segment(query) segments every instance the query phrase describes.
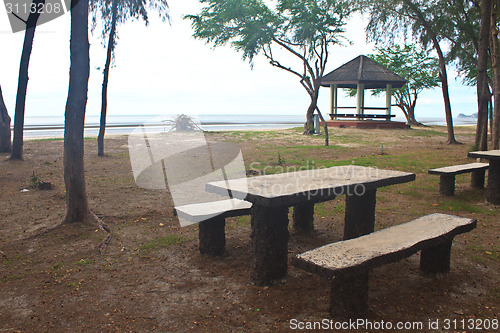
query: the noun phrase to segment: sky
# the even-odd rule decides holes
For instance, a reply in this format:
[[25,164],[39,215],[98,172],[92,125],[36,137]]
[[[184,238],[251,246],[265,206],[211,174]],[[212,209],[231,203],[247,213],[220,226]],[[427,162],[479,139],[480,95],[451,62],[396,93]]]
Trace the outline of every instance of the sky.
[[[214,49],[203,41],[194,39],[189,21],[182,19],[184,15],[197,13],[201,7],[197,0],[170,1],[171,24],[161,22],[154,13],[150,13],[150,24],[146,27],[143,22],[129,22],[118,27],[119,38],[116,50],[115,66],[110,73],[108,93],[108,115],[211,114],[227,114],[229,119],[232,114],[305,115],[310,99],[296,77],[289,73],[271,66],[263,56],[257,56],[252,66],[241,58],[241,54],[228,46]],[[26,117],[51,116],[63,116],[68,91],[70,15],[67,14],[37,27],[29,69],[29,80],[26,104]],[[0,6],[0,82],[7,108],[12,119],[14,114],[18,75],[24,32],[12,33],[4,6]],[[348,22],[344,36],[353,43],[331,47],[327,73],[360,55],[374,53],[373,44],[367,44],[364,29],[366,23],[361,16],[354,16]],[[102,81],[102,71],[105,61],[105,51],[97,32],[90,36],[91,69],[88,98],[87,115],[99,116]],[[471,114],[477,111],[475,88],[462,86],[460,79],[456,80],[456,73],[450,69],[450,92],[454,117],[460,113]],[[444,107],[440,88],[421,93],[417,102],[416,117],[444,117]],[[318,104],[323,113],[329,113],[329,88],[321,88]],[[381,106],[385,104],[385,97],[374,99],[367,96],[366,106]],[[354,106],[356,101],[341,94],[339,106]],[[291,57],[284,55],[283,61],[293,63]],[[395,115],[403,117],[401,112],[393,108]]]

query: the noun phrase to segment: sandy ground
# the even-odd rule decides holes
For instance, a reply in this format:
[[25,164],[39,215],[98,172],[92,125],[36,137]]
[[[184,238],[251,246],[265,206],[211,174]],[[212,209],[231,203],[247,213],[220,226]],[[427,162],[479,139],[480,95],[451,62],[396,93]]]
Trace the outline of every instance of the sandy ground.
[[[328,317],[328,281],[290,266],[286,283],[270,287],[259,287],[249,284],[250,230],[249,217],[228,219],[226,229],[226,255],[220,259],[198,254],[197,225],[181,228],[173,212],[173,203],[168,191],[142,189],[135,184],[128,154],[127,137],[118,136],[106,139],[106,157],[97,158],[95,140],[86,140],[86,178],[91,209],[112,229],[111,243],[102,255],[97,248],[106,235],[92,226],[76,224],[55,228],[62,220],[65,210],[65,196],[62,172],[62,141],[26,141],[24,162],[7,161],[7,154],[0,155],[0,249],[6,256],[0,255],[0,332],[188,332],[289,332],[296,321],[319,321]],[[452,252],[452,268],[450,274],[434,277],[420,275],[418,255],[373,270],[370,281],[370,321],[423,322],[423,332],[435,331],[428,327],[430,320],[440,320],[440,332],[471,331],[459,326],[444,331],[445,320],[488,322],[499,318],[500,285],[499,208],[484,202],[484,190],[471,190],[468,175],[457,177],[457,196],[452,199],[442,197],[437,193],[438,179],[427,174],[427,168],[467,162],[466,153],[473,139],[473,129],[463,128],[457,130],[457,137],[464,145],[450,146],[444,144],[443,128],[432,128],[413,130],[368,130],[338,129],[331,133],[332,148],[324,148],[321,137],[304,137],[296,130],[209,133],[206,137],[213,141],[230,141],[240,145],[247,166],[272,167],[301,165],[312,159],[318,164],[351,161],[361,164],[380,163],[383,168],[416,172],[416,182],[394,186],[378,192],[376,229],[405,222],[422,215],[436,212],[449,213],[479,219],[478,228],[455,239]],[[290,228],[289,256],[341,239],[343,231],[344,197],[339,198],[316,207],[315,232],[310,235],[297,234]],[[53,190],[43,191],[30,187],[32,174],[44,181],[51,181]]]

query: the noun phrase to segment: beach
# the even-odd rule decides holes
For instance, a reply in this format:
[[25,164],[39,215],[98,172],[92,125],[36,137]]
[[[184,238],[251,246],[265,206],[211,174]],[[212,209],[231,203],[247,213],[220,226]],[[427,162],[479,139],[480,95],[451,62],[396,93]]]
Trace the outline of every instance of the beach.
[[[194,115],[192,116],[204,131],[262,130],[279,129],[284,129],[303,126],[305,119],[304,115],[244,115]],[[148,131],[157,132],[164,132],[170,129],[169,123],[176,115],[121,115],[119,116],[107,116],[106,134],[111,135],[125,135],[129,134],[136,128],[142,125],[147,127]],[[25,122],[25,130],[24,135],[27,139],[57,137],[63,137],[64,131],[64,118],[56,116],[46,116],[44,117],[26,117]],[[85,136],[90,137],[96,137],[99,131],[99,116],[87,116],[85,124]],[[446,124],[444,118],[427,118],[418,119],[425,125],[435,125],[442,126]],[[475,125],[478,120],[471,118],[454,118],[454,125],[458,126],[471,125]],[[393,121],[405,121],[405,119],[397,116]]]

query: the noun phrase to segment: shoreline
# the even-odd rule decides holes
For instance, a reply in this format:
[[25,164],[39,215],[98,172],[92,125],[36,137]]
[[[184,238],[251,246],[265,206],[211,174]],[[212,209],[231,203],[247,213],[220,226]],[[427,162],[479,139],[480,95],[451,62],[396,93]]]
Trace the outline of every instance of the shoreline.
[[[286,129],[304,126],[302,121],[287,119],[281,119],[277,116],[273,116],[261,121],[254,119],[247,121],[242,120],[228,121],[222,121],[214,119],[201,122],[201,128],[205,131],[209,132],[232,131],[265,131]],[[33,123],[35,119],[31,119],[32,123],[27,119],[24,131],[24,137],[28,140],[38,139],[61,138],[64,136],[64,124],[53,122],[55,119],[46,119]],[[137,128],[142,126],[149,132],[167,132],[172,127],[164,122],[157,121],[151,122],[141,122],[136,119],[130,119],[130,121],[110,121],[106,126],[106,136],[115,135],[128,135]],[[91,122],[85,125],[84,137],[97,137],[99,130],[99,124],[95,122]],[[426,126],[446,126],[446,124],[441,118],[422,118],[421,123]],[[454,127],[463,126],[476,126],[475,119],[470,119],[456,118],[454,121]],[[399,121],[404,121],[404,119],[396,119]]]

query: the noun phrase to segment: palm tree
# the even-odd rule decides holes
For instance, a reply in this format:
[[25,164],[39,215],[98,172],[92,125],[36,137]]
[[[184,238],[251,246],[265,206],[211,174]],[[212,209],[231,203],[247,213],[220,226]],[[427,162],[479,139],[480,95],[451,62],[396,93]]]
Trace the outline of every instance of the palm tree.
[[98,156],[104,156],[104,138],[106,125],[107,105],[107,96],[109,73],[111,66],[115,56],[114,52],[117,40],[117,26],[124,23],[130,19],[136,19],[144,21],[147,26],[149,22],[148,15],[148,8],[158,11],[160,18],[164,21],[169,19],[167,0],[90,0],[92,16],[93,18],[92,27],[92,31],[94,31],[99,21],[102,20],[103,28],[101,36],[102,40],[108,42],[102,42],[107,49],[106,61],[103,72],[103,79],[101,101],[101,105],[100,128],[98,136]]

